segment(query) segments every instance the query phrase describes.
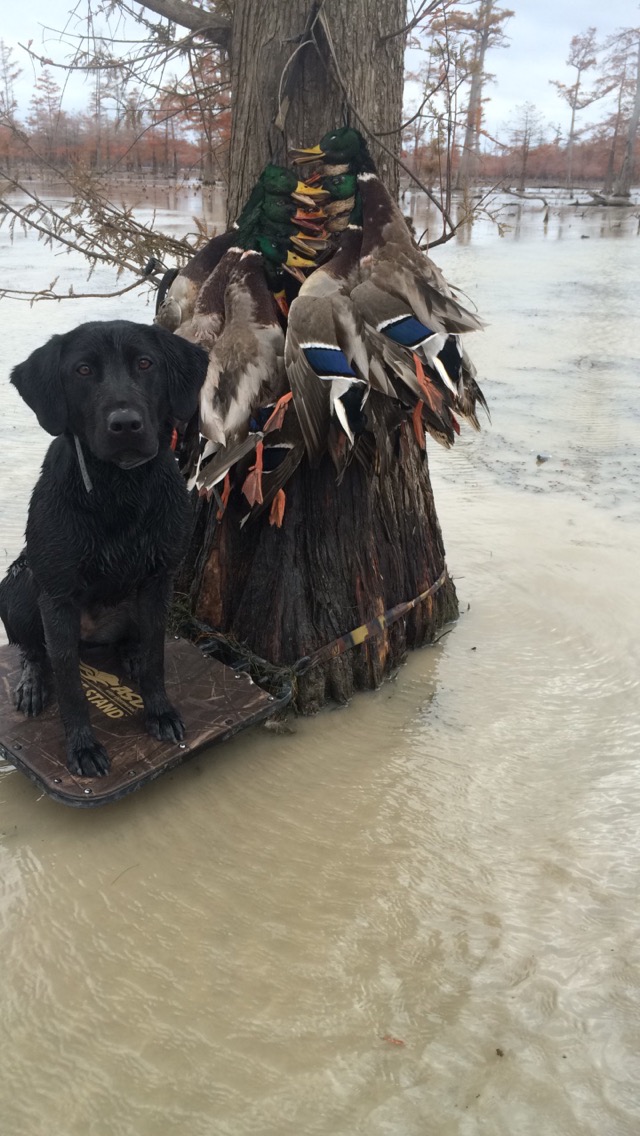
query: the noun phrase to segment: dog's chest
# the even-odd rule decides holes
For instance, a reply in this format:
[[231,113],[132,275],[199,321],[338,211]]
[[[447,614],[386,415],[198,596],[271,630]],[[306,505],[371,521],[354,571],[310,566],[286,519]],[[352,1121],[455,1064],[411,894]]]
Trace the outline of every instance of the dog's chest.
[[95,596],[107,604],[118,602],[138,587],[146,578],[171,568],[179,557],[179,550],[172,548],[170,534],[154,533],[137,530],[105,535],[90,557],[84,560],[81,573],[86,596],[89,601]]

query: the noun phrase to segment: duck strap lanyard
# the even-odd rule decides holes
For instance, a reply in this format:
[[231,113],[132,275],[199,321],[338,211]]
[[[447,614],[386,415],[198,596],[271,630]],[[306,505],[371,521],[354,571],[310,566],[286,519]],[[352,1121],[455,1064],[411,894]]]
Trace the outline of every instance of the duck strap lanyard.
[[86,463],[79,438],[74,434],[74,439],[79,467],[84,485],[87,493],[91,493],[93,491],[93,487],[87,468]]
[[303,675],[313,667],[337,657],[352,648],[380,634],[387,628],[407,614],[442,588],[448,578],[448,573],[446,567],[435,582],[427,589],[412,600],[398,604],[377,617],[335,640],[298,661],[293,668],[297,675]]

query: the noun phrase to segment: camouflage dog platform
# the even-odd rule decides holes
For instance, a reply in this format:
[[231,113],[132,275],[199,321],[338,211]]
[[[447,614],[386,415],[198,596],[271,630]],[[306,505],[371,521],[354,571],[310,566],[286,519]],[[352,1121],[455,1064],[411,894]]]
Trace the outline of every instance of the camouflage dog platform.
[[166,641],[166,688],[170,700],[179,710],[187,727],[184,743],[162,743],[144,733],[141,697],[131,680],[126,678],[113,654],[85,652],[81,666],[82,683],[92,708],[91,719],[97,737],[111,757],[111,770],[105,777],[83,778],[70,773],[66,765],[64,731],[54,702],[36,719],[27,719],[13,707],[13,691],[21,674],[18,652],[14,647],[0,647],[0,755],[24,773],[56,801],[76,807],[96,807],[119,799],[188,760],[202,749],[230,738],[234,734],[271,716],[289,701],[290,692],[275,697],[256,685],[248,675],[204,656],[197,647],[183,640]]

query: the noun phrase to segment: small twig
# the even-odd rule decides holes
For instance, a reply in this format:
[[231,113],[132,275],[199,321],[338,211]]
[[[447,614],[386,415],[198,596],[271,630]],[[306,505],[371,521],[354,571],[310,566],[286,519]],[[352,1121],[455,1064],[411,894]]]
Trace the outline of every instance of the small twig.
[[112,886],[116,883],[129,871],[139,866],[139,862],[129,866],[121,871],[111,882],[110,886]]
[[399,36],[403,36],[411,32],[424,17],[430,14],[440,6],[444,7],[443,0],[425,0],[424,4],[406,25],[397,31],[389,34],[381,38],[380,42],[384,43]]
[[143,276],[119,290],[111,292],[95,293],[81,293],[73,291],[63,294],[58,294],[49,289],[44,289],[35,292],[31,290],[23,289],[0,288],[0,300],[6,296],[10,296],[19,301],[29,302],[31,307],[36,301],[47,300],[58,301],[68,299],[102,298],[109,299],[120,296],[146,283],[156,284],[150,276]]

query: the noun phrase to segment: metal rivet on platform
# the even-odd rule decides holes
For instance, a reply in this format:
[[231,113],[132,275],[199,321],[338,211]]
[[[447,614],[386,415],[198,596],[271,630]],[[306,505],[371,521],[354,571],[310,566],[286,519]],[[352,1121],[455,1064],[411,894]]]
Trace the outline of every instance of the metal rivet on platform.
[[242,677],[240,673],[239,672],[235,672],[234,674],[234,678],[238,679]]
[[225,720],[225,725],[230,726],[234,724],[234,719],[230,718],[229,718]]
[[131,778],[135,776],[136,775],[135,770],[132,769],[128,771],[128,776]]
[[92,791],[93,792],[91,788],[85,788],[84,790],[84,794],[87,795],[92,795]]
[[179,640],[180,638],[180,636],[178,635],[174,635],[174,640]]
[[57,778],[57,777],[53,779],[54,783],[58,784],[61,783],[61,778]]
[[179,748],[184,749],[186,749],[186,743],[179,743]]
[[268,699],[269,701],[273,701],[275,700],[275,696],[271,695],[268,695]]
[[13,745],[13,748],[17,750],[21,750],[22,749],[22,745],[19,743],[15,742]]

